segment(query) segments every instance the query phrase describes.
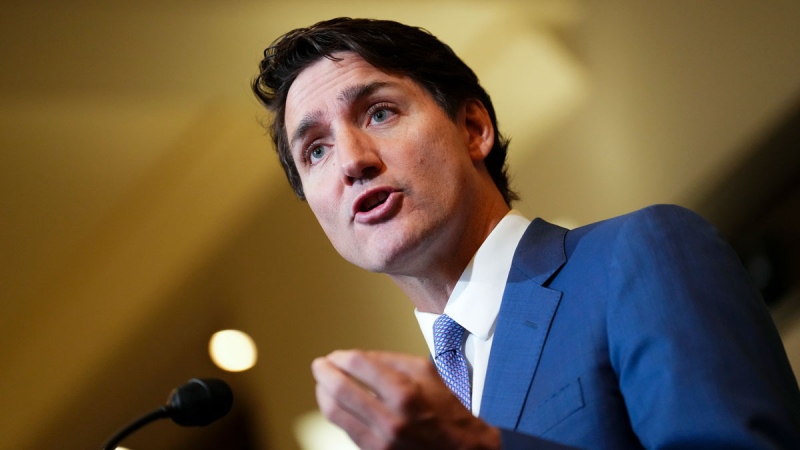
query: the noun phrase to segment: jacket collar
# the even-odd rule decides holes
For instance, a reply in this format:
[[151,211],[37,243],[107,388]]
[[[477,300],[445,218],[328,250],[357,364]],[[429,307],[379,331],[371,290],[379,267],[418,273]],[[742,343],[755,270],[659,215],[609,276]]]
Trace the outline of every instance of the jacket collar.
[[566,262],[565,243],[566,229],[548,223],[536,218],[527,229],[516,250],[504,293],[501,308],[498,316],[482,399],[480,416],[493,425],[512,430],[516,429],[527,395],[536,372],[543,347],[561,298],[561,292],[547,288],[547,283]]
[[529,278],[538,284],[544,286],[549,280],[563,265],[566,261],[565,240],[567,229],[549,223],[537,217],[531,223],[522,238],[516,250],[513,261],[513,265]]

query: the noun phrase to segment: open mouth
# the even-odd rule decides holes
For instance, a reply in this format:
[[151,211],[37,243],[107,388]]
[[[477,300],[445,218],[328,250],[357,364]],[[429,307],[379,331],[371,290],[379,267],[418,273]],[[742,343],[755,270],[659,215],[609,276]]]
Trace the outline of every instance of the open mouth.
[[359,208],[359,212],[366,212],[371,210],[375,208],[381,204],[385,202],[389,195],[389,193],[385,191],[380,191],[373,194],[366,198],[360,203]]

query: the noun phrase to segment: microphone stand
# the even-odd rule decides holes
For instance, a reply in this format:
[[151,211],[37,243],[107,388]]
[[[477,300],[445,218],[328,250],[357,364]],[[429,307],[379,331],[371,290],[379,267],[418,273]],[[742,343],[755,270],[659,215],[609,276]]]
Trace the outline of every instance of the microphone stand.
[[177,424],[183,426],[204,426],[226,415],[231,409],[233,402],[233,395],[231,389],[224,381],[217,379],[201,379],[193,378],[187,383],[173,390],[167,400],[167,404],[145,415],[126,426],[111,437],[104,445],[102,450],[116,450],[118,442],[145,425],[158,419],[170,417]]
[[170,413],[168,407],[166,405],[143,416],[127,425],[112,436],[103,446],[102,450],[115,450],[117,446],[124,438],[145,425],[156,420],[169,417]]

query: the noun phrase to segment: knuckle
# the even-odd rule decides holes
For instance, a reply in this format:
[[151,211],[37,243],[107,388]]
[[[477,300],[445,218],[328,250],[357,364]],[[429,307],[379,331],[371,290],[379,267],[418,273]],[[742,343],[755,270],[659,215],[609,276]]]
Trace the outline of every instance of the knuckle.
[[345,397],[349,394],[349,390],[345,380],[343,379],[337,379],[333,380],[329,388],[330,395],[334,398],[341,398]]
[[340,351],[336,352],[338,361],[344,368],[349,369],[353,369],[359,367],[364,363],[365,357],[365,352],[362,350],[349,350],[345,351]]
[[406,434],[410,426],[409,421],[403,418],[397,418],[399,419],[392,420],[385,424],[385,428],[387,432],[388,437],[390,438],[390,442],[398,440],[401,437]]
[[421,387],[415,380],[408,379],[397,385],[392,401],[394,409],[404,415],[414,414],[419,411],[424,403],[424,396]]

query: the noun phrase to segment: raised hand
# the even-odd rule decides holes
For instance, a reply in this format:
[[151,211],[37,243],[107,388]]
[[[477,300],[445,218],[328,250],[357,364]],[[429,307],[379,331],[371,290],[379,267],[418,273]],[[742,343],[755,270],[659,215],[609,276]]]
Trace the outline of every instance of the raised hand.
[[403,449],[501,449],[499,431],[472,415],[459,401],[444,384],[429,359],[397,353],[350,350],[334,352],[313,362],[312,371],[317,382],[316,395],[322,413],[332,422],[344,429],[362,450]]

